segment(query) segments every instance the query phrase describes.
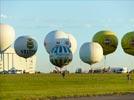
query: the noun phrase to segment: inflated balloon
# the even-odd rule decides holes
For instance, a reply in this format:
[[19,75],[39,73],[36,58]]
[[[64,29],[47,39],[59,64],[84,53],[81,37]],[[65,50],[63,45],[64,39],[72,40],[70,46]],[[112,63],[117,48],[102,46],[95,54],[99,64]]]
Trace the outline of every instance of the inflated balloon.
[[103,54],[106,55],[107,55],[114,52],[117,48],[118,44],[118,40],[115,34],[116,33],[114,33],[110,31],[101,31],[99,32],[98,32],[94,35],[93,40],[93,42],[97,42],[102,46],[103,50]]
[[60,45],[55,46],[51,51],[50,54],[49,58],[50,56],[50,62],[54,65],[60,68],[61,68],[69,64],[72,60],[73,56],[71,50],[66,46]]
[[45,38],[44,45],[46,49],[46,50],[50,55],[50,52],[52,49],[53,48],[57,45],[64,45],[68,47],[69,47],[73,54],[76,50],[77,48],[77,43],[74,37],[72,37],[74,36],[68,33],[62,32],[64,31],[60,31],[54,30],[56,31],[51,31],[50,34],[49,32]]
[[80,58],[82,61],[91,65],[95,63],[97,63],[101,61],[103,57],[103,49],[100,44],[93,42],[88,42],[84,43],[81,47],[79,52]]
[[32,38],[28,36],[22,36],[18,38],[17,38],[14,45],[15,51],[17,54],[18,55],[21,57],[28,58],[32,56],[36,53],[38,46],[36,41]]
[[6,24],[0,24],[0,53],[2,53],[11,46],[14,41],[15,37],[15,31],[12,26],[10,26]]
[[77,47],[77,42],[75,38],[72,34],[68,33],[67,36],[68,34],[68,38],[71,44],[70,49],[74,55],[75,51],[76,53]]
[[123,49],[125,53],[129,54],[134,56],[134,30],[133,32],[129,32],[123,36],[121,43]]

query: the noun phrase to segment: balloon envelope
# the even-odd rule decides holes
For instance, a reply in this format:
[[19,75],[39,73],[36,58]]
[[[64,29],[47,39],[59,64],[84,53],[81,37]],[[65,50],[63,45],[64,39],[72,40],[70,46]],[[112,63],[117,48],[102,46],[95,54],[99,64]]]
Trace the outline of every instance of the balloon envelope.
[[13,29],[14,28],[6,24],[0,24],[0,53],[4,52],[4,51],[10,47],[14,41],[15,37],[15,30]]
[[77,44],[76,40],[73,36],[72,34],[66,33],[62,31],[54,30],[56,31],[52,31],[46,35],[44,42],[44,46],[45,46],[47,52],[50,54],[50,52],[52,49],[53,48],[57,45],[64,45],[68,47],[69,47],[72,52],[72,53],[76,53],[75,52],[77,48]]
[[17,38],[14,45],[15,51],[20,57],[22,57],[27,58],[32,56],[36,53],[38,46],[36,41],[32,38],[28,36],[22,36],[18,38]]
[[68,33],[67,33],[69,40],[71,44],[70,43],[71,47],[70,45],[70,49],[74,55],[75,51],[76,53],[77,47],[77,42],[75,38],[72,34]]
[[69,64],[72,60],[73,56],[71,51],[67,46],[59,45],[57,46],[56,46],[51,50],[49,58],[50,58],[50,61],[52,64],[61,68],[64,67],[64,66]]
[[114,52],[117,48],[118,44],[118,40],[115,34],[115,33],[108,31],[102,31],[98,32],[94,35],[93,40],[93,42],[97,42],[102,46],[103,50],[103,54],[106,55],[107,55]]
[[121,39],[121,44],[124,51],[126,53],[134,56],[134,30],[133,32],[129,32],[123,36],[122,41]]
[[80,51],[79,52],[80,58],[82,61],[91,65],[95,63],[97,63],[101,61],[103,57],[103,50],[100,44],[93,42],[88,42],[84,43],[80,48]]

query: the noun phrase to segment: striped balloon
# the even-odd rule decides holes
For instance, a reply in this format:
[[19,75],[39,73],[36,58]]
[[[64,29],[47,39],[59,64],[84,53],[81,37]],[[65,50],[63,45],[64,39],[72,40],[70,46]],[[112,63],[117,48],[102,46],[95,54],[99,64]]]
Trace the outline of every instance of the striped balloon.
[[73,56],[71,50],[66,46],[60,45],[55,46],[51,51],[50,54],[50,61],[52,64],[61,68],[69,64],[72,60]]

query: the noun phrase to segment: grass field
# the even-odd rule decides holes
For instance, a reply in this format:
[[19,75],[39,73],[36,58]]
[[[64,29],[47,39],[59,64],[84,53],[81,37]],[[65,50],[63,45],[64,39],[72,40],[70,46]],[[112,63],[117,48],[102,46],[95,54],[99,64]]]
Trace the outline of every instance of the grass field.
[[70,74],[65,77],[65,79],[62,78],[60,74],[33,74],[31,75],[27,74],[24,74],[20,75],[0,75],[0,100],[42,100],[52,98],[64,97],[71,96],[89,96],[96,95],[115,94],[134,93],[134,75],[132,75],[132,77],[133,79],[129,81],[127,79],[126,74]]

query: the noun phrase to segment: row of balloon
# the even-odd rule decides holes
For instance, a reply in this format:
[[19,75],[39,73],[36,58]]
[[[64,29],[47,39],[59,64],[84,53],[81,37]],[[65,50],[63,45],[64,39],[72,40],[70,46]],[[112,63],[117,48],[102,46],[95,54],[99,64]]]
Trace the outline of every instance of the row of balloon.
[[67,65],[71,62],[73,58],[73,54],[74,54],[77,48],[77,44],[76,40],[73,36],[73,35],[70,34],[62,31],[54,30],[56,31],[52,31],[46,35],[44,42],[44,47],[45,45],[46,50],[49,55],[50,62],[55,66],[57,66],[56,69],[57,70],[61,72],[62,72],[62,68]]
[[[45,38],[44,45],[49,55],[50,61],[52,64],[60,68],[60,69],[67,65],[72,61],[73,55],[75,52],[77,48],[77,44],[76,40],[71,34],[60,31],[55,30],[47,34],[47,35]],[[105,56],[114,52],[117,48],[118,44],[118,40],[115,33],[108,31],[100,31],[95,34],[91,42],[84,43],[81,47],[79,52],[81,60],[86,63],[91,64],[91,65],[95,63],[100,62],[103,57],[103,55]],[[18,38],[17,38],[14,45],[15,51],[19,56],[24,58],[26,59],[32,56],[36,53],[38,47],[37,43],[34,39],[29,36],[22,36]],[[10,26],[5,24],[0,24],[0,54],[3,55],[6,50],[11,46],[14,41],[15,37],[15,33],[14,29]],[[123,50],[128,54],[133,55],[134,57],[134,32],[129,32],[122,38],[122,42],[121,42]],[[3,67],[4,65],[4,61],[3,62]],[[3,58],[4,59],[4,55]]]
[[[116,49],[118,44],[118,40],[115,34],[115,33],[108,31],[100,31],[98,32],[97,32],[94,36],[92,40],[92,42],[90,42],[84,43],[80,49],[80,57],[82,61],[91,65],[99,62],[103,59],[103,54],[105,57],[105,61],[106,59],[106,55],[113,53]],[[104,66],[106,66],[105,64]]]
[[[34,39],[29,36],[21,36],[17,38],[14,44],[14,48],[17,55],[26,59],[32,56],[36,53],[38,45],[37,44],[37,43]],[[1,61],[3,61],[3,71],[5,70],[4,61],[4,54],[6,54],[5,52],[13,43],[15,39],[15,31],[12,26],[5,24],[0,24],[0,47]],[[8,56],[9,57],[10,54],[12,54],[12,67],[14,67],[13,62],[14,64],[14,53],[8,53],[7,52]],[[9,60],[9,58],[8,58],[8,62]],[[9,64],[9,62],[7,63]]]
[[[105,60],[106,60],[106,56],[109,54],[113,53],[117,48],[118,44],[118,40],[115,33],[110,31],[100,31],[98,32],[97,32],[94,36],[92,40],[92,42],[87,42],[82,45],[80,49],[79,56],[80,54],[80,58],[82,61],[91,65],[95,63],[97,63],[101,61],[103,57],[103,55],[105,56]],[[121,44],[124,51],[126,53],[134,56],[134,31],[132,32],[130,32],[123,36]]]

